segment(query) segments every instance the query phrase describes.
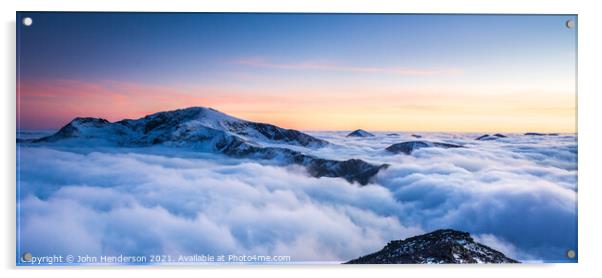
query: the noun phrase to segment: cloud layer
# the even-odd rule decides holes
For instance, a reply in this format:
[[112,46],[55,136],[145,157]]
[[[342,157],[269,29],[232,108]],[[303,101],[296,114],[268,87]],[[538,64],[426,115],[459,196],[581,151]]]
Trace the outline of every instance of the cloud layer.
[[374,138],[345,138],[342,133],[320,133],[315,134],[336,144],[331,147],[317,150],[314,154],[329,158],[345,159],[355,157],[378,163],[390,163],[392,167],[376,176],[375,183],[364,187],[334,178],[312,178],[300,167],[276,167],[245,160],[235,160],[213,155],[195,155],[151,149],[125,150],[53,149],[45,147],[19,147],[20,207],[20,248],[36,254],[128,254],[248,254],[289,256],[296,261],[344,261],[376,251],[388,242],[440,228],[454,228],[470,232],[480,241],[504,252],[509,256],[524,260],[563,260],[566,249],[576,249],[576,196],[576,144],[574,136],[542,137],[538,138],[515,135],[496,141],[481,142],[472,140],[473,134],[422,134],[428,139],[467,145],[462,149],[425,148],[415,151],[411,156],[388,154],[381,150],[389,144],[411,138],[409,134],[394,136],[379,134]]

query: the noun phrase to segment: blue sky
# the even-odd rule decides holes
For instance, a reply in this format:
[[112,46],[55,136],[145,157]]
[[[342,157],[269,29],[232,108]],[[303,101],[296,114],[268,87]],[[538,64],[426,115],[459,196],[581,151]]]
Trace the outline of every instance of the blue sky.
[[[564,27],[565,20],[577,18],[569,15],[389,15],[333,14],[253,14],[141,13],[22,13],[18,17],[29,16],[35,21],[31,27],[19,26],[19,72],[21,81],[46,84],[46,92],[53,91],[55,101],[86,103],[60,93],[67,90],[56,83],[67,80],[107,87],[109,82],[168,87],[200,99],[195,105],[216,107],[232,114],[257,120],[275,120],[266,116],[275,105],[266,102],[275,94],[288,97],[290,102],[296,102],[309,91],[321,95],[365,95],[374,92],[392,94],[396,92],[403,104],[415,107],[429,105],[412,101],[407,92],[436,96],[438,91],[451,98],[462,98],[471,103],[493,102],[464,95],[473,94],[511,97],[530,92],[551,95],[552,100],[522,105],[532,110],[574,109],[574,103],[567,103],[575,94],[576,30]],[[217,91],[223,96],[235,99],[256,97],[265,101],[251,109],[248,103],[246,109],[208,100]],[[279,124],[291,124],[297,128],[309,128],[317,123],[300,119],[309,108],[300,107],[295,115],[279,115],[290,119]],[[564,123],[555,130],[574,131],[573,119],[565,118]],[[114,120],[125,114],[88,109]],[[370,109],[355,107],[357,111],[391,110],[385,105],[374,104]],[[535,119],[533,124],[520,128],[531,130],[539,125],[553,130],[552,122],[540,124]],[[449,123],[439,123],[424,119],[425,123],[431,129],[439,130]],[[40,86],[25,84],[21,92],[24,97],[31,91],[40,90]],[[157,104],[141,102],[137,111],[151,111]],[[35,115],[29,115],[24,126],[37,127]],[[29,113],[27,101],[35,97],[21,99],[22,113]],[[41,125],[58,126],[78,110],[55,122]],[[331,106],[337,101],[333,98],[323,100]],[[416,127],[392,126],[390,129],[407,129]],[[352,128],[334,124],[333,129]],[[52,110],[42,109],[37,104],[35,111]],[[474,122],[475,130],[483,124]],[[455,106],[441,102],[438,106]],[[131,92],[124,92],[125,97],[131,97]],[[555,115],[549,119],[558,122]],[[507,122],[504,127],[516,124]]]

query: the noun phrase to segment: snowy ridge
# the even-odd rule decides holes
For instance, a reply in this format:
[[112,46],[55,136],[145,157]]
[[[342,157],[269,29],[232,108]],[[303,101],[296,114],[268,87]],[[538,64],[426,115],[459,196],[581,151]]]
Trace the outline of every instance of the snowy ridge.
[[347,262],[349,264],[413,264],[434,263],[438,264],[479,263],[518,263],[518,261],[508,258],[504,254],[489,247],[475,242],[469,233],[457,231],[449,229],[439,230],[426,234],[413,237],[403,240],[397,240],[389,242],[382,250]]
[[225,138],[229,135],[236,135],[242,140],[256,145],[263,143],[278,143],[313,148],[325,146],[328,142],[311,136],[295,130],[279,128],[273,125],[242,120],[225,114],[211,108],[194,107],[157,113],[135,120],[127,119],[112,123],[104,119],[96,118],[76,118],[53,135],[34,140],[34,142],[55,142],[60,140],[64,143],[75,142],[82,139],[86,142],[91,139],[103,140],[108,144],[114,144],[122,146],[139,146],[159,144],[169,142],[181,145],[192,145],[196,142],[205,141],[216,136]]
[[[374,165],[358,159],[351,159],[343,161],[322,159],[299,150],[292,150],[285,146],[292,146],[312,149],[327,146],[328,142],[295,130],[281,128],[273,125],[242,120],[225,114],[211,108],[194,107],[185,109],[157,113],[135,120],[127,119],[112,123],[104,119],[96,118],[76,118],[53,135],[37,139],[25,141],[22,140],[18,143],[51,143],[66,146],[97,146],[142,147],[158,145],[173,147],[191,148],[196,151],[225,154],[229,157],[271,160],[281,165],[296,164],[305,166],[309,174],[315,177],[341,177],[350,182],[357,182],[365,186],[379,170],[389,167],[385,164]],[[269,146],[276,144],[280,147]]]

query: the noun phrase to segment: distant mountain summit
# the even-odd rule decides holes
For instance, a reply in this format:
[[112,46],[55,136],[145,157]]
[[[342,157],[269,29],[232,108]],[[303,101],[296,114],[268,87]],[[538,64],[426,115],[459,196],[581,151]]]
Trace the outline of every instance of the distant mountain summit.
[[507,257],[502,253],[482,244],[475,242],[469,233],[449,229],[445,229],[401,240],[390,241],[382,250],[347,262],[347,264],[422,264],[426,263],[447,264],[474,263],[518,263],[520,262]]
[[529,136],[557,136],[560,134],[556,133],[541,133],[531,132],[527,132],[529,133],[525,133],[524,135]]
[[493,135],[486,134],[479,137],[474,140],[485,141],[496,140],[500,138],[504,138],[508,137],[504,135],[499,133],[497,133]]
[[313,177],[341,177],[350,182],[357,182],[364,185],[380,170],[386,168],[386,164],[374,165],[358,159],[341,161],[322,159],[299,151],[299,147],[312,149],[327,146],[328,142],[296,130],[281,128],[271,124],[252,122],[236,118],[210,108],[198,107],[189,108],[157,113],[135,120],[127,119],[112,123],[104,119],[96,118],[76,118],[52,135],[34,140],[19,140],[19,143],[49,143],[70,146],[83,146],[88,147],[103,146],[126,147],[143,147],[159,145],[169,147],[182,147],[204,152],[218,153],[237,158],[247,158],[273,161],[279,164],[296,164],[304,166]]
[[421,148],[437,147],[440,148],[461,148],[464,146],[454,144],[438,142],[422,141],[406,141],[408,142],[397,143],[390,146],[386,148],[387,151],[395,154],[402,153],[409,155],[414,151]]
[[364,130],[360,129],[358,129],[348,134],[346,137],[374,137],[375,135]]

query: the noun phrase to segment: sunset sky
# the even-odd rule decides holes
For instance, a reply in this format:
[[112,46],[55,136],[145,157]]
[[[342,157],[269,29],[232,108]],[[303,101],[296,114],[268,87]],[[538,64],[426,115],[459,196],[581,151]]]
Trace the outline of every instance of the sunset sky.
[[19,13],[17,22],[26,15],[32,17],[34,25],[27,27],[17,24],[18,80],[17,87],[18,129],[58,129],[77,116],[99,117],[114,121],[126,118],[138,118],[154,112],[194,106],[212,107],[233,116],[303,130],[350,130],[360,128],[368,130],[507,132],[576,132],[576,28],[567,29],[564,22],[577,16],[407,15],[235,14],[64,13]]

